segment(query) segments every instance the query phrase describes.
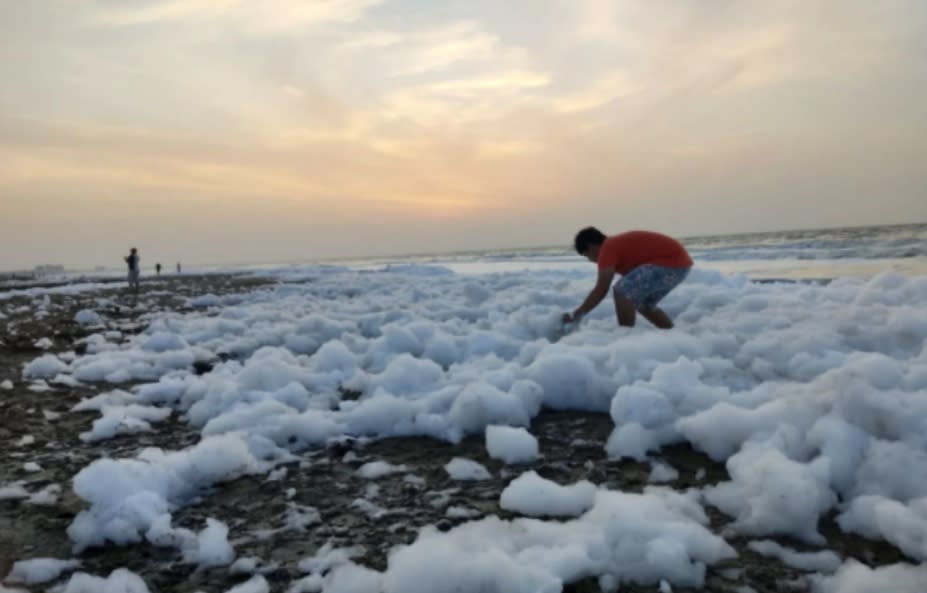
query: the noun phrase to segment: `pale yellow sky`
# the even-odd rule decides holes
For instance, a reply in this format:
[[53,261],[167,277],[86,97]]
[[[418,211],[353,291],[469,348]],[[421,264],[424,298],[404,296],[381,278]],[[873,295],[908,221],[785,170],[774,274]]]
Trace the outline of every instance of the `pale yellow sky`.
[[855,1],[485,0],[39,0],[0,3],[0,245],[0,270],[54,262],[76,267],[119,264],[128,246],[138,246],[146,264],[250,262],[569,243],[576,228],[592,223],[612,233],[627,228],[651,228],[683,236],[758,230],[926,221],[927,213],[927,3],[922,0]]

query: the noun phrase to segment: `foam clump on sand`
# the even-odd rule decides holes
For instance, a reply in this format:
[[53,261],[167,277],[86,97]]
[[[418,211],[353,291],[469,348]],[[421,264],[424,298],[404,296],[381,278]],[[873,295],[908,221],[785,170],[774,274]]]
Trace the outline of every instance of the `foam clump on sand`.
[[490,457],[501,460],[508,464],[523,463],[531,462],[537,458],[539,450],[537,439],[526,430],[522,428],[503,426],[488,426],[485,437],[487,451]]
[[854,499],[847,509],[836,519],[843,531],[857,533],[869,538],[882,538],[894,545],[911,558],[927,562],[927,495],[903,502],[876,495],[864,495]]
[[5,580],[11,583],[20,583],[29,585],[45,583],[57,579],[63,572],[74,569],[80,566],[81,562],[75,559],[66,560],[53,558],[35,558],[33,559],[19,561],[14,564],[11,571]]
[[11,500],[27,498],[31,495],[25,488],[23,481],[16,481],[11,483],[7,483],[0,485],[0,500]]
[[260,575],[254,575],[251,579],[229,589],[226,593],[270,593],[270,585],[264,576]]
[[[730,479],[706,489],[702,499],[734,517],[731,529],[750,536],[783,535],[819,543],[818,518],[837,508],[842,529],[889,540],[914,559],[924,559],[927,528],[922,500],[927,496],[927,442],[923,439],[927,384],[927,279],[885,274],[867,280],[846,278],[827,283],[757,283],[697,267],[660,305],[677,321],[675,331],[656,331],[643,320],[632,331],[615,327],[614,312],[601,306],[570,332],[563,332],[558,317],[586,295],[591,272],[540,270],[465,277],[428,267],[400,267],[362,272],[319,267],[280,272],[281,278],[312,278],[308,284],[287,283],[236,298],[208,296],[196,302],[207,308],[182,315],[151,313],[144,333],[117,338],[98,333],[68,365],[34,361],[37,373],[73,378],[82,382],[142,382],[121,405],[147,405],[173,410],[206,438],[238,437],[272,459],[348,437],[428,436],[454,443],[485,432],[490,454],[509,463],[529,462],[538,456],[537,442],[524,430],[543,408],[608,412],[615,428],[603,447],[610,457],[652,461],[667,445],[688,444],[727,465]],[[120,523],[139,538],[151,512],[139,510]],[[154,509],[172,497],[152,486]],[[519,439],[496,438],[502,425]],[[80,542],[112,538],[82,534]]]
[[596,491],[593,507],[578,518],[565,522],[518,519],[509,522],[492,517],[464,524],[445,533],[426,527],[413,544],[395,549],[390,555],[387,569],[383,575],[384,592],[424,593],[445,589],[448,583],[455,583],[460,590],[475,590],[492,583],[493,590],[528,593],[562,591],[563,584],[592,576],[610,575],[619,583],[655,584],[664,579],[683,586],[701,586],[704,582],[706,565],[737,555],[729,545],[706,529],[707,520],[697,503],[671,492],[652,491],[642,494]]
[[83,326],[95,326],[102,325],[102,319],[96,312],[90,309],[84,309],[75,313],[74,321]]
[[185,339],[177,334],[165,331],[157,331],[145,339],[141,344],[142,350],[157,353],[175,350],[183,350],[189,347]]
[[136,459],[98,459],[83,469],[74,477],[74,491],[81,498],[90,503],[90,508],[80,512],[67,530],[77,550],[102,544],[107,541],[119,544],[139,542],[146,535],[153,540],[155,533],[148,533],[152,527],[160,527],[160,541],[164,541],[165,524],[170,524],[170,511],[173,506],[184,502],[200,490],[213,484],[257,469],[259,465],[244,441],[234,435],[206,438],[191,449],[166,453],[159,449],[145,449]]
[[187,301],[188,305],[192,307],[205,308],[219,306],[222,301],[216,294],[208,294],[188,299]]
[[54,355],[50,354],[46,354],[26,364],[23,369],[23,377],[27,379],[51,379],[69,370],[69,366]]
[[474,481],[486,480],[492,477],[490,473],[485,466],[473,460],[456,457],[445,465],[445,469],[449,475],[451,479],[457,480]]
[[527,471],[508,484],[500,495],[500,508],[535,517],[547,516],[552,517],[577,516],[591,508],[595,500],[596,488],[594,484],[585,480],[568,486],[564,486],[543,478],[533,471]]
[[652,465],[650,473],[648,477],[648,481],[653,483],[666,482],[670,482],[675,480],[679,477],[679,473],[675,468],[665,463],[659,462]]
[[541,389],[536,383],[527,381],[515,382],[506,390],[482,381],[476,381],[466,386],[456,398],[449,412],[449,420],[464,432],[469,433],[481,432],[490,424],[504,424],[518,426],[527,426],[532,418],[539,412],[541,403]]
[[320,591],[341,591],[345,593],[358,592],[378,592],[382,591],[380,574],[367,568],[354,564],[352,559],[363,555],[366,551],[363,546],[336,547],[330,541],[319,549],[314,556],[305,558],[298,563],[299,570],[309,575],[291,583],[287,593],[314,593]]
[[148,588],[143,579],[138,575],[125,568],[119,568],[110,573],[109,577],[103,578],[84,573],[74,573],[66,584],[50,589],[51,593],[150,593]]
[[117,435],[151,431],[151,422],[159,422],[170,416],[172,410],[163,408],[132,404],[125,406],[103,406],[101,410],[102,416],[93,422],[92,430],[80,434],[79,438],[85,442],[92,442],[112,438]]
[[849,560],[832,576],[817,576],[812,579],[814,593],[870,593],[875,592],[908,593],[923,593],[927,584],[927,565],[897,564],[874,568],[873,569],[853,559]]
[[206,528],[197,534],[195,546],[190,546],[185,552],[185,561],[197,564],[206,568],[231,565],[235,558],[235,552],[228,540],[228,527],[222,522],[208,517]]
[[777,558],[787,565],[800,570],[811,571],[822,573],[833,573],[841,567],[842,563],[838,555],[830,551],[806,552],[799,552],[783,546],[771,540],[749,541],[748,548],[759,554]]
[[407,467],[403,465],[396,465],[381,461],[367,462],[358,469],[358,475],[367,479],[376,479],[393,474],[407,471]]
[[321,574],[328,571],[333,568],[350,562],[352,558],[364,555],[365,551],[364,546],[336,547],[330,542],[326,542],[313,556],[302,559],[298,565],[299,569],[304,573],[317,574]]
[[836,497],[827,485],[826,475],[815,474],[814,467],[791,460],[777,449],[764,443],[747,447],[729,459],[727,464],[732,480],[706,489],[706,499],[727,514],[736,517],[732,529],[745,534],[768,534],[793,535],[809,543],[821,544],[825,541],[816,529],[818,516],[836,504]]

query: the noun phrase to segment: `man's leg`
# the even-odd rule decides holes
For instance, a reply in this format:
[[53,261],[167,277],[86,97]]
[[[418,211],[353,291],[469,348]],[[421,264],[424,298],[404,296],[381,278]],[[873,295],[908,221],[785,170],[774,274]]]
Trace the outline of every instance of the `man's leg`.
[[645,297],[639,310],[642,315],[656,327],[662,329],[672,329],[674,325],[671,319],[657,304],[662,299],[685,279],[688,274],[689,268],[677,269],[660,267],[656,266],[653,270],[650,280],[650,293]]
[[617,320],[620,326],[631,327],[635,326],[636,314],[636,309],[634,303],[629,299],[624,296],[616,289],[614,292],[614,300]]
[[658,307],[653,307],[649,309],[641,309],[639,313],[643,316],[655,326],[661,329],[672,329],[674,325],[672,321],[664,311]]
[[635,309],[656,327],[662,329],[669,329],[673,327],[673,322],[663,310],[657,307],[657,303],[661,300],[686,277],[689,269],[675,269],[646,264],[632,270],[616,283],[614,290],[616,313],[620,326],[633,326],[635,319]]
[[633,327],[636,321],[636,312],[648,294],[649,279],[651,266],[644,265],[634,269],[626,274],[614,284],[613,293],[617,321],[620,326]]

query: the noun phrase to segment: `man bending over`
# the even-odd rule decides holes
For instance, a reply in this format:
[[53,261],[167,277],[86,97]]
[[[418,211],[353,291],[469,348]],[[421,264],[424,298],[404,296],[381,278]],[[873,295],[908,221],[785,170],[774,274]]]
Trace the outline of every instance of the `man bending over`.
[[620,326],[634,327],[637,311],[658,328],[668,329],[673,327],[673,322],[665,312],[657,306],[658,302],[685,279],[693,263],[685,248],[675,239],[655,232],[638,230],[607,236],[594,227],[587,227],[578,232],[575,238],[575,247],[578,253],[598,265],[598,276],[596,285],[575,312],[563,314],[563,323],[578,322],[586,314],[593,310],[605,297],[616,273],[622,277],[614,284],[613,292],[616,315]]

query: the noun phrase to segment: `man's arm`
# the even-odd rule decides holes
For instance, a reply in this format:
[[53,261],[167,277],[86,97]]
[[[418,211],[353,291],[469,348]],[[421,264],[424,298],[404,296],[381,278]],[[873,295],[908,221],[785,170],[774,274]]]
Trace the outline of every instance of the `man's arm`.
[[610,268],[599,268],[597,281],[595,286],[580,306],[571,314],[564,314],[564,322],[569,322],[578,321],[583,316],[594,309],[605,297],[608,292],[615,273],[614,269]]

